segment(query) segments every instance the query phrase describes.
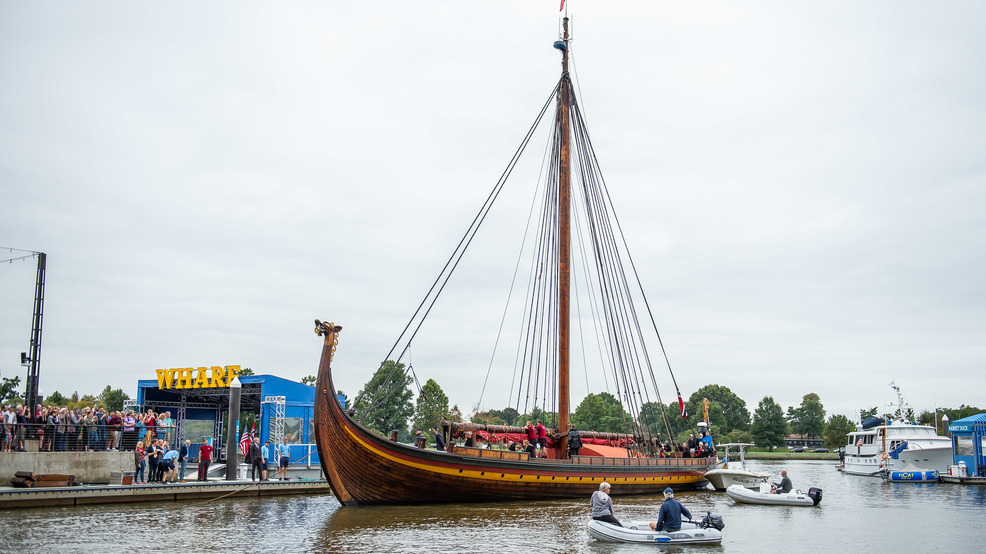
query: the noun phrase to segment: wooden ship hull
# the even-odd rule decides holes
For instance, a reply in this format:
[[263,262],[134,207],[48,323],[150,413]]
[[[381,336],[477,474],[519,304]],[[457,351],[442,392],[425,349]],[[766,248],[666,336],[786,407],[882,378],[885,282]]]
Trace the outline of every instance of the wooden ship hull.
[[315,402],[315,422],[316,442],[323,471],[337,499],[345,505],[447,503],[585,497],[598,490],[600,482],[607,481],[612,485],[611,494],[619,495],[659,493],[667,487],[677,490],[694,488],[705,482],[704,473],[711,468],[713,459],[648,458],[577,456],[572,459],[529,459],[527,453],[456,447],[452,453],[423,449],[390,441],[365,428],[352,419],[337,399],[331,373],[331,362],[340,327],[316,321],[316,332],[325,337],[317,378]]

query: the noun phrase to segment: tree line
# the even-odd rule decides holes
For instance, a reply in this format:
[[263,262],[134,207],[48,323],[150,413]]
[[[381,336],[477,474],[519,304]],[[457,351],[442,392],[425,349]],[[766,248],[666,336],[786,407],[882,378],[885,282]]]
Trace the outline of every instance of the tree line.
[[[820,396],[813,392],[803,395],[800,405],[783,408],[770,396],[764,396],[751,415],[745,401],[724,385],[708,384],[691,394],[685,404],[689,418],[682,419],[678,402],[663,403],[654,401],[644,403],[636,419],[626,411],[618,398],[606,392],[587,395],[571,414],[571,421],[579,429],[618,433],[633,433],[634,428],[644,428],[655,436],[678,443],[685,442],[703,418],[703,399],[707,399],[710,429],[717,442],[748,442],[772,450],[785,445],[785,439],[793,434],[806,438],[822,438],[827,447],[834,449],[846,445],[846,435],[857,428],[855,422],[843,414],[827,415]],[[383,435],[397,430],[401,441],[410,441],[413,429],[430,429],[446,421],[463,422],[464,417],[458,405],[449,406],[449,398],[433,378],[423,385],[416,401],[411,386],[413,379],[401,362],[385,361],[358,393],[356,408],[367,427]],[[524,414],[512,406],[501,409],[474,410],[467,419],[474,423],[513,426],[522,426],[528,421],[542,420],[547,427],[557,427],[557,414],[536,407]],[[977,407],[963,405],[957,408],[919,414],[894,412],[879,414],[886,417],[902,417],[921,424],[936,424],[945,413],[951,421],[984,412]],[[877,414],[878,408],[860,409],[862,419]]]

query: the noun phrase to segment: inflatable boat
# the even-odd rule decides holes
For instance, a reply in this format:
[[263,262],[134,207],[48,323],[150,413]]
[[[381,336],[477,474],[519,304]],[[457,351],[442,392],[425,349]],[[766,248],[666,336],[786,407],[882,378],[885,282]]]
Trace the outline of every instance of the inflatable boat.
[[590,519],[586,528],[589,535],[596,540],[608,542],[670,544],[720,544],[722,540],[721,530],[723,526],[722,517],[709,513],[701,522],[682,521],[682,528],[678,531],[652,531],[649,525],[649,521],[625,521],[622,527],[598,520]]
[[788,493],[774,494],[770,493],[769,485],[761,487],[759,491],[749,489],[740,485],[732,485],[726,489],[726,494],[736,502],[741,503],[768,505],[807,506],[819,505],[822,497],[822,490],[812,487],[807,493],[795,490]]

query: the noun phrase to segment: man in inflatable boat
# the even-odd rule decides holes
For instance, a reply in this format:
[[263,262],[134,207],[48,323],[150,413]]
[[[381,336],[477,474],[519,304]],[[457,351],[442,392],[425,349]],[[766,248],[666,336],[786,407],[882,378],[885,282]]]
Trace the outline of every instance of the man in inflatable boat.
[[674,499],[672,489],[669,487],[664,490],[665,501],[662,504],[657,521],[650,522],[651,530],[672,532],[681,530],[681,515],[683,514],[691,521],[692,515],[681,503]]
[[771,483],[772,487],[771,494],[785,494],[790,492],[793,487],[790,479],[788,478],[786,470],[782,470],[781,473],[782,478],[780,483]]

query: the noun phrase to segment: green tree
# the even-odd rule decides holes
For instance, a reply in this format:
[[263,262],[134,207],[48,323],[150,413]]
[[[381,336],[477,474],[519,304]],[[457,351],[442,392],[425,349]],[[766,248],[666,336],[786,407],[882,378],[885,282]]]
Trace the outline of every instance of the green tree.
[[507,425],[506,421],[500,416],[501,412],[498,410],[489,410],[487,411],[477,411],[470,417],[470,421],[473,423],[488,425]]
[[800,435],[804,435],[810,438],[821,436],[825,426],[825,411],[819,397],[816,393],[808,393],[803,398],[801,405],[797,409],[788,407],[788,418],[791,423],[791,427],[793,432]]
[[[701,399],[706,398],[711,402],[719,405],[721,414],[724,418],[724,423],[720,425],[722,433],[726,433],[734,429],[749,430],[750,426],[750,414],[745,401],[740,398],[727,387],[715,384],[710,384],[699,389],[690,396],[688,403],[689,413],[699,418],[703,417]],[[714,418],[710,405],[710,420]],[[692,411],[693,406],[697,409]],[[716,424],[711,421],[710,424]]]
[[99,397],[99,402],[105,406],[106,410],[111,411],[118,411],[123,409],[124,404],[130,397],[121,389],[117,389],[113,390],[108,384]]
[[416,402],[413,427],[426,430],[440,425],[443,420],[446,419],[449,409],[449,399],[437,382],[430,378],[423,386]]
[[388,436],[392,430],[397,430],[400,436],[410,438],[410,434],[407,429],[408,421],[415,411],[412,401],[413,393],[409,387],[413,377],[406,373],[404,364],[388,360],[381,364],[379,368],[357,396],[360,400],[355,409],[367,427],[381,435]]
[[54,392],[45,399],[45,403],[48,404],[58,406],[63,406],[68,402],[57,390]]
[[98,405],[99,399],[95,396],[91,394],[84,394],[80,399],[79,403],[80,407],[83,406],[93,407]]
[[829,419],[823,431],[822,435],[825,445],[832,450],[846,445],[847,438],[847,434],[855,430],[855,424],[845,416],[840,414],[834,414]]
[[754,443],[762,447],[768,447],[772,452],[774,447],[783,446],[787,428],[784,412],[780,405],[776,403],[772,397],[767,396],[760,401],[754,413],[751,428]]
[[481,412],[477,411],[470,419],[473,423],[478,423],[498,425],[506,425],[508,426],[519,425],[523,422],[517,422],[521,415],[515,408],[508,407],[501,410],[492,409]]
[[250,376],[255,375],[254,371],[250,368],[241,368],[237,375],[240,376]]
[[316,376],[312,375],[308,375],[304,377],[299,381],[303,384],[311,386],[315,386],[317,381],[317,380]]
[[579,405],[572,416],[572,421],[579,430],[589,430],[602,432],[621,433],[631,431],[625,427],[630,424],[630,417],[623,409],[621,404],[612,394],[604,392],[597,394],[589,394]]
[[557,412],[548,412],[538,407],[534,407],[529,414],[518,414],[515,420],[515,426],[523,426],[529,419],[534,425],[539,419],[549,429],[557,428],[558,422]]
[[[672,436],[668,438],[674,442],[681,442],[676,439],[684,432],[686,440],[687,438],[688,430],[693,428],[691,422],[695,421],[690,417],[686,419],[681,418],[680,412],[680,408],[676,401],[661,406],[667,419],[667,423],[670,425]],[[662,437],[666,435],[665,426],[661,421],[659,431]],[[645,403],[640,412],[644,413],[644,408],[650,404],[654,405],[654,412],[660,404],[656,403]],[[646,424],[650,424],[651,420],[656,414],[647,416]],[[652,408],[648,408],[649,413]]]
[[460,409],[456,403],[449,411],[448,418],[449,422],[461,423],[464,421],[462,413]]
[[719,441],[723,443],[754,443],[752,432],[734,429],[723,436]]
[[16,390],[20,383],[20,376],[15,376],[12,378],[3,378],[0,382],[0,404],[17,403],[23,402],[22,398]]
[[664,412],[660,403],[654,402],[646,402],[641,407],[639,419],[649,433],[657,437],[662,436],[666,436],[667,432],[664,419]]
[[864,421],[870,417],[875,417],[878,411],[878,407],[873,407],[869,409],[860,410],[860,421]]

